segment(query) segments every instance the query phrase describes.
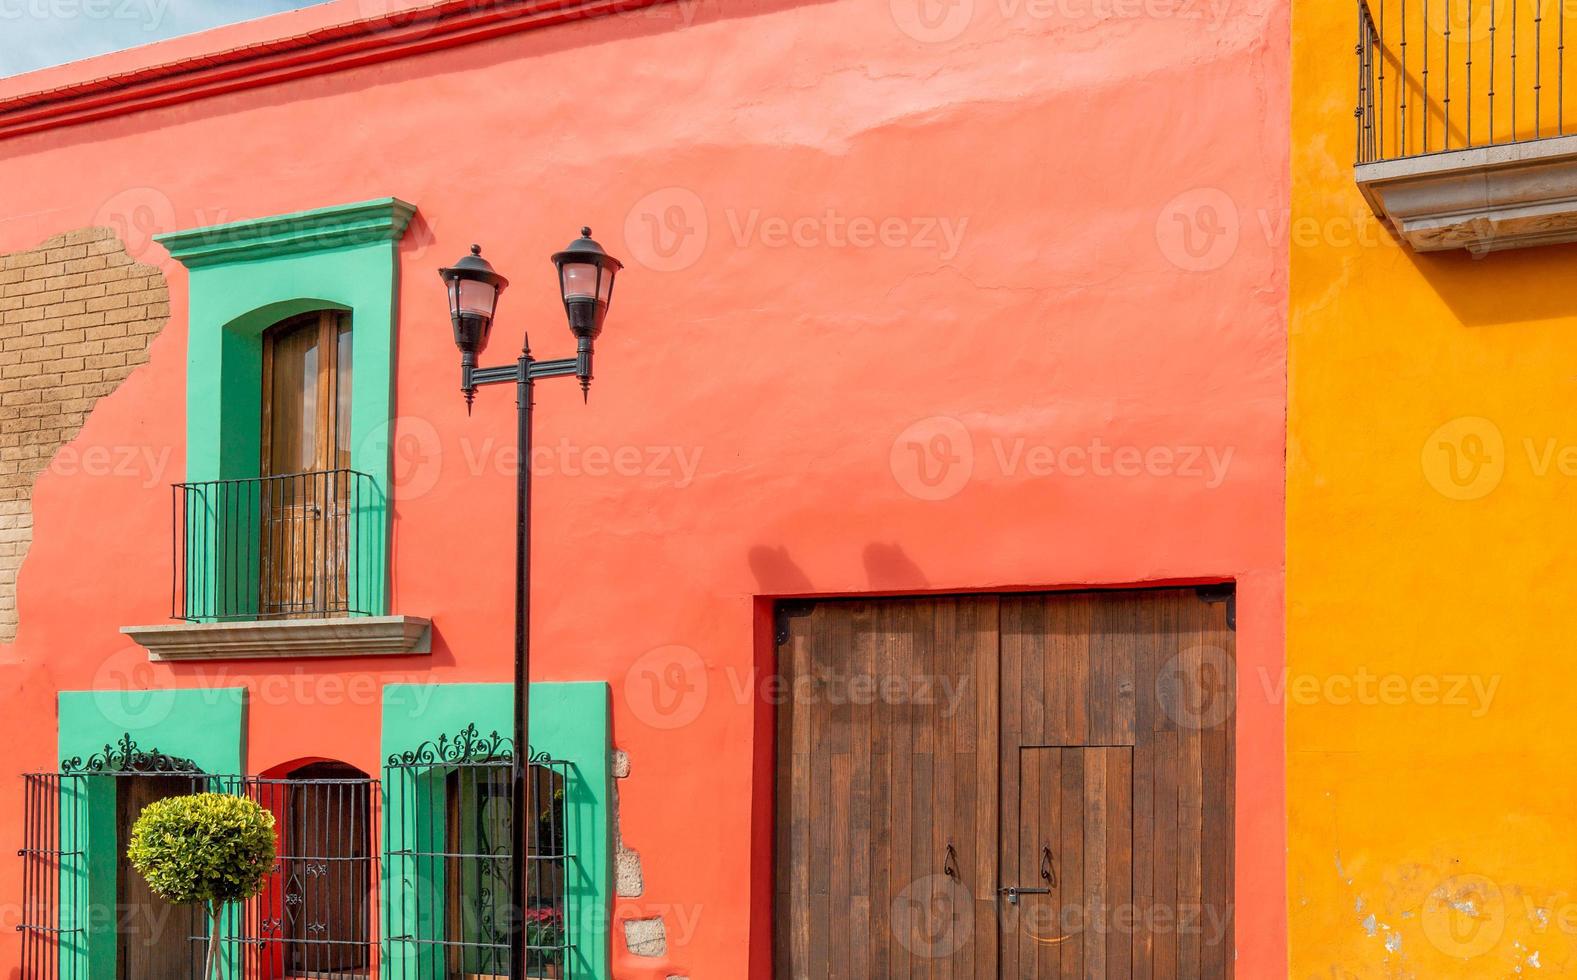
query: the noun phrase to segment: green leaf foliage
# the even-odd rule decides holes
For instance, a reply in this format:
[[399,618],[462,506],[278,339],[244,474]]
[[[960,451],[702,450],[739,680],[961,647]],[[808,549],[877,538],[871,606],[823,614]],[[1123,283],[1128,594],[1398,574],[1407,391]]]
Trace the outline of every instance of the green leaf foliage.
[[221,903],[245,900],[260,893],[264,877],[273,869],[276,861],[275,816],[246,798],[222,794],[207,793],[169,798],[152,803],[143,810],[133,828],[128,851],[130,861],[156,894],[175,904]]

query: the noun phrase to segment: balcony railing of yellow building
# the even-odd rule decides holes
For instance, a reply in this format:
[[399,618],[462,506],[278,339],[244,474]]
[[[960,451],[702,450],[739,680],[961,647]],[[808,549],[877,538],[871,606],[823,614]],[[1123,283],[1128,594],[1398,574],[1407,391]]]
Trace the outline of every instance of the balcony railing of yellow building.
[[176,484],[174,488],[174,569],[172,617],[190,622],[219,622],[380,615],[375,606],[382,566],[383,509],[372,477],[352,470],[338,469],[289,475]]
[[1571,135],[1574,121],[1568,119],[1567,34],[1577,29],[1562,0],[1358,0],[1356,143],[1359,164]]

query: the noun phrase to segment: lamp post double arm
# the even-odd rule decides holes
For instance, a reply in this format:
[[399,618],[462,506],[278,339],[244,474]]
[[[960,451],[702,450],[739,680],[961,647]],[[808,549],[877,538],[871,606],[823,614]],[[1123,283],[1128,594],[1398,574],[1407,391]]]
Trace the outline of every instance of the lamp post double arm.
[[577,340],[574,357],[537,361],[532,355],[527,337],[515,363],[481,368],[477,360],[486,347],[500,296],[509,283],[481,255],[480,245],[454,265],[439,271],[447,287],[455,342],[461,353],[463,390],[469,415],[477,388],[499,384],[515,384],[517,416],[515,648],[511,785],[512,868],[510,887],[509,976],[515,980],[526,977],[527,955],[525,916],[531,892],[530,851],[536,822],[529,808],[530,547],[532,426],[535,381],[546,377],[577,377],[585,398],[589,395],[594,347],[611,301],[613,282],[622,265],[590,237],[591,228],[582,228],[581,237],[553,256],[569,327]]

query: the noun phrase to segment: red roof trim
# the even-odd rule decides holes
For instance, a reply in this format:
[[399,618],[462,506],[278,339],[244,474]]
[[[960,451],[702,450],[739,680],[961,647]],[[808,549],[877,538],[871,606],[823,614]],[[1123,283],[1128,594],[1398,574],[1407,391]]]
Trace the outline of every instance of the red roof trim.
[[257,43],[0,100],[0,139],[116,116],[484,40],[514,32],[645,8],[668,0],[502,0],[479,7],[475,0],[447,0],[402,16],[399,24],[391,26],[387,18],[368,18],[281,39]]

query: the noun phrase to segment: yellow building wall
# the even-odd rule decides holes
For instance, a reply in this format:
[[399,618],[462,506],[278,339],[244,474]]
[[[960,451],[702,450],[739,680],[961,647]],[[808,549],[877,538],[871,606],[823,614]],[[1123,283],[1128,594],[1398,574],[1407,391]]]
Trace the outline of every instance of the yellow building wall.
[[1287,549],[1287,676],[1242,679],[1287,706],[1290,976],[1297,977],[1535,977],[1577,973],[1577,449],[1577,246],[1549,247],[1472,259],[1464,253],[1417,255],[1401,247],[1369,212],[1354,183],[1354,4],[1322,1],[1293,4],[1292,213],[1284,218],[1268,203],[1260,228],[1285,239],[1291,260]]

